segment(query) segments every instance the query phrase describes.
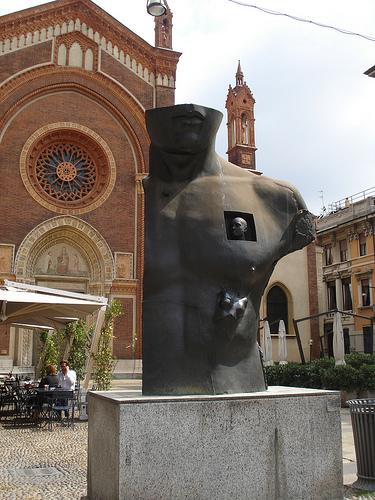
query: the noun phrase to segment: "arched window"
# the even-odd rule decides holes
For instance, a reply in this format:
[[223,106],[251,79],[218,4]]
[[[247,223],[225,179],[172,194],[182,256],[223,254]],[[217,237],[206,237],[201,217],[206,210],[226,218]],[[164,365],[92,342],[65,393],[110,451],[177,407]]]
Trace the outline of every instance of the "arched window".
[[283,320],[286,328],[286,332],[288,335],[288,299],[286,294],[283,289],[279,286],[275,285],[269,291],[267,295],[267,318],[269,322],[270,326],[271,334],[278,334],[279,321]]
[[78,67],[82,67],[83,54],[82,51],[81,46],[76,42],[74,42],[70,48],[69,53],[69,66]]
[[233,147],[235,146],[237,141],[236,140],[236,124],[235,119],[233,119],[232,124],[232,142],[231,146]]
[[61,44],[58,49],[58,65],[66,65],[66,61],[67,51],[66,46],[63,44]]
[[90,48],[86,50],[85,57],[85,63],[84,63],[86,71],[87,70],[93,70],[93,67],[94,57],[92,49],[91,50]]

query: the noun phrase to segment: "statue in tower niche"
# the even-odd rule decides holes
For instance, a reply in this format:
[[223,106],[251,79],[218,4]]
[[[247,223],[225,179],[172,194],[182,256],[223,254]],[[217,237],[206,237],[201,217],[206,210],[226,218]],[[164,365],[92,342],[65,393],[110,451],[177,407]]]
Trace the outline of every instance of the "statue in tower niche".
[[312,220],[299,193],[289,184],[262,176],[227,162],[216,154],[214,147],[216,134],[222,118],[220,111],[193,104],[185,104],[145,111],[147,128],[151,140],[149,176],[144,180],[145,202],[145,253],[143,319],[143,394],[148,395],[220,394],[255,392],[266,388],[257,342],[258,318],[261,297],[277,261],[285,255],[305,246],[315,238]]

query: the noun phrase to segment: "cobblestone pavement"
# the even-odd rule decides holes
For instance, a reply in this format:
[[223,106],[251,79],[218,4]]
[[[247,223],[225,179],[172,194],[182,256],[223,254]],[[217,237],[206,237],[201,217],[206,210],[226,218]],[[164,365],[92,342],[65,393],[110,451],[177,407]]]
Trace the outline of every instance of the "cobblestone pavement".
[[0,441],[1,445],[0,460],[0,500],[78,500],[86,494],[87,440],[87,422],[77,422],[73,428],[56,426],[51,432],[46,429],[36,429],[28,427],[16,428],[0,422]]

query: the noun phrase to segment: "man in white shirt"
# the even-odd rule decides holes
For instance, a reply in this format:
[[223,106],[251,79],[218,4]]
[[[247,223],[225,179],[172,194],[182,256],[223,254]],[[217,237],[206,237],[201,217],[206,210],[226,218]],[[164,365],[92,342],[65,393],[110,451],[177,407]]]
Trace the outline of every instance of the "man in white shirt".
[[69,364],[66,360],[62,360],[60,363],[60,371],[58,374],[58,383],[60,388],[67,390],[73,390],[75,389],[76,377],[76,373],[74,370],[70,370],[69,368]]

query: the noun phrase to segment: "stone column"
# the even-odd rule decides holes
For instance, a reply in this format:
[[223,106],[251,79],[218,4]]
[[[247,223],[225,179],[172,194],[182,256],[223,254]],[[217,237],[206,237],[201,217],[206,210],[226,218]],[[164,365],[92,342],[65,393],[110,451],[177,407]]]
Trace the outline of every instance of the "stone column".
[[18,331],[17,360],[17,365],[22,368],[28,368],[32,366],[32,330],[21,328],[19,328]]

